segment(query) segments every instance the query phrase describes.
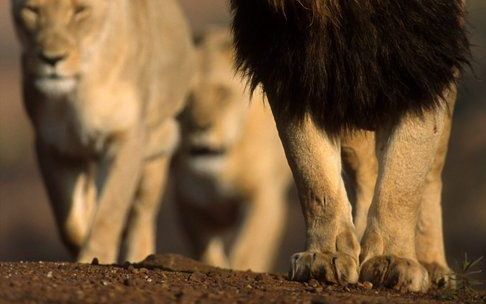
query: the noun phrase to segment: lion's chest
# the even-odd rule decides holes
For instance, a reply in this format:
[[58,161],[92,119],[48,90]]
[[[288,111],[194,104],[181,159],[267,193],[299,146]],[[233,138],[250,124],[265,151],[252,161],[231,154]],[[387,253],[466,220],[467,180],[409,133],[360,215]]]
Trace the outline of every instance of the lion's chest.
[[62,154],[73,157],[97,157],[115,146],[114,139],[121,140],[123,134],[132,128],[138,122],[138,108],[136,103],[125,98],[117,98],[113,96],[100,95],[89,98],[76,98],[60,100],[48,100],[43,103],[37,117],[37,127],[41,140]]
[[184,199],[202,207],[220,203],[238,201],[243,200],[243,194],[239,186],[232,179],[225,176],[224,171],[228,169],[226,160],[223,156],[221,159],[185,159],[178,163],[177,170],[177,181],[180,194]]

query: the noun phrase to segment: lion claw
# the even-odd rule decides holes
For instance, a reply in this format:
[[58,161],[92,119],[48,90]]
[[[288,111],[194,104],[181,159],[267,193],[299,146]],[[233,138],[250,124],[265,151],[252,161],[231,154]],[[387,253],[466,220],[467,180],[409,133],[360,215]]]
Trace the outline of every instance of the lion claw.
[[377,256],[370,259],[362,265],[360,275],[360,281],[364,282],[367,281],[371,282],[374,286],[391,288],[396,290],[409,292],[426,292],[430,286],[430,280],[427,270],[417,262],[410,259],[402,258],[394,256]]
[[339,253],[331,254],[333,253],[305,252],[293,254],[291,261],[291,265],[289,273],[289,279],[295,281],[306,281],[313,279],[330,283],[343,285],[356,283],[358,280],[358,268],[356,260],[347,254]]

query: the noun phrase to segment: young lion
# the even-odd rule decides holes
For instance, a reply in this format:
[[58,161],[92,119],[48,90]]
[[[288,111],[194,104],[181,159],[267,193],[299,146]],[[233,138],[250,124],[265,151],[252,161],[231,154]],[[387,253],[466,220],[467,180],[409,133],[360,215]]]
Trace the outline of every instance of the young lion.
[[103,263],[116,262],[122,235],[126,229],[126,259],[136,261],[154,251],[155,218],[170,156],[178,140],[178,129],[174,117],[182,109],[193,71],[193,51],[188,26],[175,0],[74,0],[11,0],[15,25],[22,48],[23,89],[25,106],[35,131],[35,145],[39,164],[62,238],[77,256],[78,261],[86,262],[96,257]]
[[[252,87],[262,84],[266,93],[298,188],[307,228],[307,250],[294,255],[291,260],[290,278],[296,280],[318,279],[343,284],[357,282],[359,277],[380,286],[412,291],[427,291],[431,281],[439,285],[447,284],[448,270],[443,251],[440,206],[440,176],[448,139],[451,112],[455,98],[455,82],[463,64],[468,62],[469,45],[464,26],[462,0],[399,1],[277,0],[232,0],[233,22],[238,65],[250,76]],[[357,169],[358,200],[362,205],[357,213],[360,233],[364,233],[360,246],[351,217],[349,202],[341,175],[341,152],[343,146],[351,168]],[[375,130],[376,151],[369,134],[361,130]],[[375,153],[379,169],[372,164]],[[424,266],[425,262],[429,266],[430,276]],[[373,173],[377,173],[375,186]]]
[[[240,78],[236,76],[233,68],[234,56],[231,38],[228,31],[220,29],[212,29],[201,36],[197,51],[199,67],[196,87],[191,94],[186,108],[181,115],[182,142],[174,166],[175,182],[175,197],[182,224],[190,239],[193,251],[196,257],[212,265],[245,270],[269,271],[283,231],[286,209],[286,197],[291,176],[270,110],[264,107],[262,95],[255,93],[251,107],[248,103],[250,98]],[[230,245],[225,251],[225,243]]]

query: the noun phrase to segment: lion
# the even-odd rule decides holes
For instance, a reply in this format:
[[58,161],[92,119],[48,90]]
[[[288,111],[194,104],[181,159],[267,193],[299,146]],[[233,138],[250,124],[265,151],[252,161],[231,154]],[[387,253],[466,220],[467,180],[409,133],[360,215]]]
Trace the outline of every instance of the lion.
[[22,49],[22,83],[25,108],[35,131],[35,147],[39,166],[62,238],[79,262],[88,262],[97,257],[100,263],[112,263],[117,261],[122,244],[126,260],[138,261],[155,250],[155,220],[170,158],[178,142],[179,134],[175,117],[183,107],[194,71],[194,51],[188,25],[177,3],[172,0],[105,1],[91,0],[11,0],[14,23]]
[[[456,83],[464,65],[468,64],[470,53],[469,43],[464,24],[463,0],[437,1],[232,0],[233,26],[238,68],[249,77],[252,88],[262,85],[267,96],[298,190],[306,224],[306,251],[292,255],[289,279],[304,281],[312,278],[332,283],[353,284],[359,281],[370,281],[376,287],[388,287],[405,291],[424,292],[431,286],[452,286],[450,271],[445,258],[442,231],[440,198],[442,169],[446,152],[453,106],[456,96]],[[341,174],[343,158],[353,173],[357,197],[355,223]]]
[[174,197],[180,221],[190,241],[193,256],[211,265],[242,270],[265,271],[270,270],[283,233],[287,209],[286,199],[291,181],[291,174],[269,109],[264,106],[262,94],[256,92],[249,106],[250,97],[241,78],[235,75],[232,40],[229,29],[213,27],[207,30],[197,37],[198,70],[196,84],[191,93],[186,107],[180,116],[181,128],[181,144],[174,160]]

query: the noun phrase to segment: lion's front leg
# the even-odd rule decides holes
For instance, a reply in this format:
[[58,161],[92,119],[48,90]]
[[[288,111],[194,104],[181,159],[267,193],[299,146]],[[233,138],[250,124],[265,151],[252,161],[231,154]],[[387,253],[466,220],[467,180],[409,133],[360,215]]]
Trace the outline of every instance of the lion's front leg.
[[428,270],[431,281],[433,287],[442,288],[453,288],[455,285],[453,274],[447,263],[445,254],[444,245],[442,221],[441,194],[442,190],[442,172],[445,162],[452,122],[452,117],[453,107],[456,97],[456,90],[452,89],[447,96],[449,108],[443,130],[440,131],[441,135],[439,144],[433,165],[426,178],[419,217],[416,230],[416,244],[417,258]]
[[96,204],[96,191],[94,183],[94,173],[91,165],[89,161],[81,159],[74,159],[56,152],[39,139],[36,139],[36,151],[38,162],[43,179],[60,233],[64,243],[70,250],[74,256],[78,255],[89,231],[89,224],[92,220]]
[[123,230],[134,196],[140,178],[143,160],[143,149],[144,137],[142,133],[137,127],[122,136],[115,144],[114,151],[110,155],[103,158],[97,169],[98,202],[96,212],[90,226],[90,231],[88,236],[78,257],[78,262],[89,262],[96,257],[103,263],[116,263],[122,234]]
[[430,280],[427,271],[419,262],[417,258],[415,242],[415,231],[418,219],[426,177],[432,165],[445,121],[446,111],[445,107],[425,113],[421,116],[413,115],[406,116],[396,125],[392,128],[377,131],[377,151],[379,162],[379,172],[375,195],[369,212],[368,225],[363,238],[361,259],[362,263],[360,279],[364,281],[370,281],[376,286],[382,286],[407,291],[424,292],[429,288]]
[[229,255],[231,268],[240,270],[250,270],[260,272],[267,272],[271,270],[284,231],[286,214],[285,185],[282,183],[277,184],[274,180],[269,179],[270,184],[263,185],[247,204],[248,204],[244,219],[241,224],[238,230],[238,234],[230,249]]
[[352,221],[351,209],[341,175],[341,162],[339,140],[330,138],[316,126],[314,122],[309,117],[298,123],[293,123],[274,113],[281,140],[298,188],[299,196],[306,223],[306,251],[292,255],[289,276],[292,280],[304,281],[313,278],[332,283],[344,284],[358,282],[358,257],[360,249]]
[[126,229],[126,237],[125,241],[126,253],[126,260],[132,262],[138,262],[142,260],[150,254],[155,253],[156,247],[156,221],[163,194],[166,186],[168,165],[171,157],[167,155],[155,159],[146,161],[138,188],[135,197]]

